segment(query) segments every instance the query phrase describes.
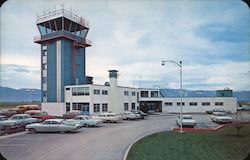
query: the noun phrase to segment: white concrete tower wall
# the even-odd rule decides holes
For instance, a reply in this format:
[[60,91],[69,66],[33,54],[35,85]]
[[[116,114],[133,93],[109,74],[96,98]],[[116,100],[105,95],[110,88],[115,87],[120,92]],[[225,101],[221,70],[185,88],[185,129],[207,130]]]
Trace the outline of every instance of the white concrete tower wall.
[[61,102],[61,78],[62,80],[61,75],[61,67],[62,63],[61,65],[62,60],[61,59],[61,40],[57,40],[59,41],[56,41],[56,96],[57,102]]

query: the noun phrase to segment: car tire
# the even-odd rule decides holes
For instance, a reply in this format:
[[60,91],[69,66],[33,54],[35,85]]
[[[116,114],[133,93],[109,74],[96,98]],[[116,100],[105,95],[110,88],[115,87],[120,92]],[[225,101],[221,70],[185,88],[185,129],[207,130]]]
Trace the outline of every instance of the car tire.
[[29,129],[29,130],[31,134],[35,134],[37,132],[36,129],[33,128]]

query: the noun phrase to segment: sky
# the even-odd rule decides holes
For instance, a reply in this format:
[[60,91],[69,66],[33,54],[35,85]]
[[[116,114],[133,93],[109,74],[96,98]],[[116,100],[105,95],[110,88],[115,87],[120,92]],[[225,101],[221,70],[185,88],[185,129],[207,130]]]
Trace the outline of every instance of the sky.
[[113,69],[119,70],[118,85],[123,86],[153,88],[167,88],[178,89],[180,84],[179,67],[173,63],[167,63],[162,67],[161,60],[173,60],[177,62],[182,61],[183,67],[183,88],[191,90],[210,90],[223,89],[227,87],[236,91],[250,90],[250,12],[248,6],[243,2],[239,0],[181,0],[177,1],[169,0],[57,0],[8,0],[1,8],[1,26],[0,33],[1,44],[0,48],[1,52],[1,77],[0,85],[6,87],[11,87],[16,89],[25,88],[40,88],[40,45],[34,42],[34,37],[40,35],[36,25],[36,19],[38,15],[61,8],[62,3],[65,9],[73,12],[90,22],[90,29],[86,38],[92,41],[92,46],[86,49],[86,72],[88,76],[94,76],[93,80],[95,84],[104,84],[108,79],[108,70]]

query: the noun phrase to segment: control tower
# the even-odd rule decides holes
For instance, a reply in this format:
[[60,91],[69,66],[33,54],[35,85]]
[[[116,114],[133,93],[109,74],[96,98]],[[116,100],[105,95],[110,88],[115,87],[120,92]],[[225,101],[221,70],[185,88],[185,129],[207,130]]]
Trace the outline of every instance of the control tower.
[[42,98],[42,102],[64,102],[64,85],[78,85],[86,83],[85,64],[85,48],[91,46],[91,41],[86,39],[87,34],[89,29],[89,23],[84,19],[62,8],[49,13],[37,16],[37,26],[41,35],[34,38],[35,43],[41,44],[41,82]]

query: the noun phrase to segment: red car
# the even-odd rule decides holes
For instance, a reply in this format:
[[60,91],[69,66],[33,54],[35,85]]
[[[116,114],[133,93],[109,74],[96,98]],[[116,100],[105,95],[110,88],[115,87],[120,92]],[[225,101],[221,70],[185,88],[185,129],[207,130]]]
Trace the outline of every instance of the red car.
[[47,115],[49,114],[45,111],[37,110],[29,110],[24,113],[29,114],[30,114],[32,118],[37,118],[42,120],[40,121],[43,121],[49,119],[54,119],[55,117],[51,115]]

